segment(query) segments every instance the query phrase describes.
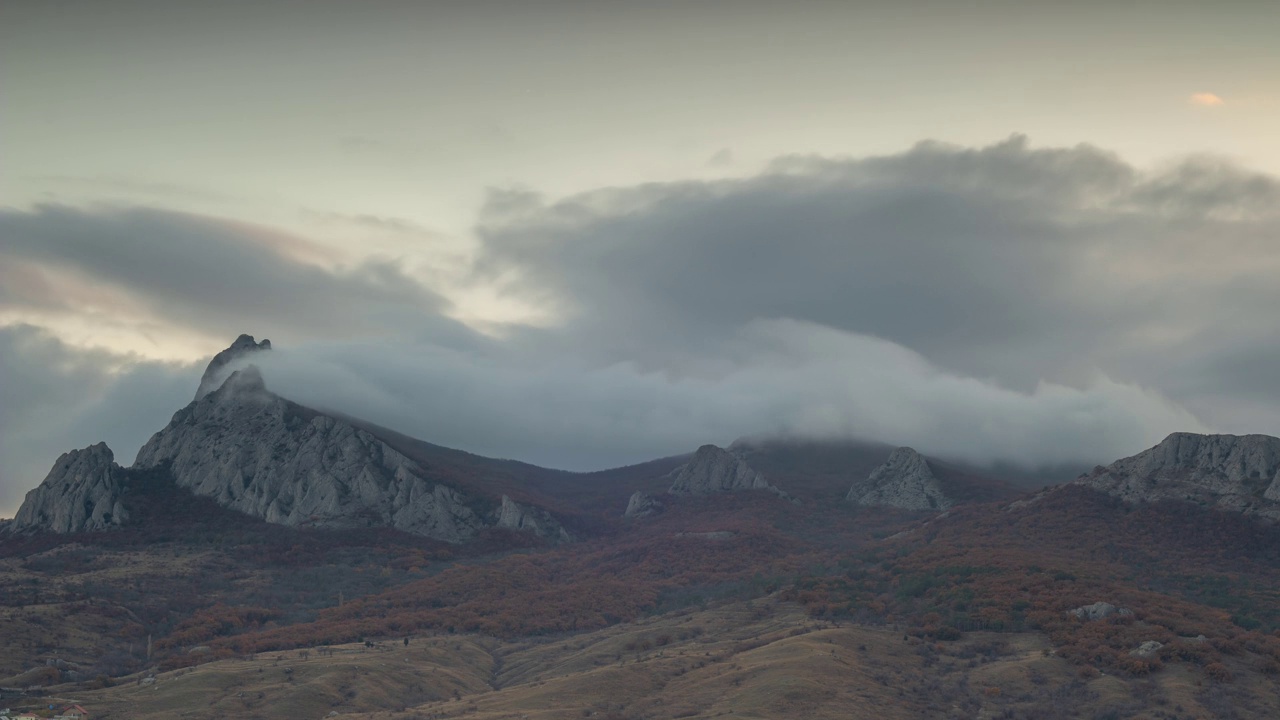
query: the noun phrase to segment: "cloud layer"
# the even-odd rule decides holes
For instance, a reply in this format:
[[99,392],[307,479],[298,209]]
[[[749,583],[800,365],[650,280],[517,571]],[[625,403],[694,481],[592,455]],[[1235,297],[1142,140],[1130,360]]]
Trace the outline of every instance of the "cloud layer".
[[[1219,160],[1198,157],[1148,172],[1094,147],[1036,149],[1017,136],[983,149],[923,143],[899,155],[865,158],[785,157],[754,178],[604,189],[551,201],[528,191],[494,191],[476,223],[479,255],[460,284],[483,287],[555,319],[549,327],[513,326],[494,339],[447,318],[451,301],[388,259],[341,266],[296,237],[227,220],[144,209],[43,208],[0,211],[0,313],[4,318],[89,317],[229,340],[242,331],[271,338],[277,349],[266,362],[267,384],[298,401],[358,415],[440,444],[580,470],[630,462],[757,433],[873,438],[972,461],[1100,462],[1138,451],[1174,429],[1280,433],[1280,283],[1280,182]],[[28,387],[0,406],[4,484],[31,487],[60,451],[109,436],[122,461],[192,395],[198,371],[114,355],[73,350],[31,326],[0,330],[6,388]],[[45,444],[21,441],[47,432]]]

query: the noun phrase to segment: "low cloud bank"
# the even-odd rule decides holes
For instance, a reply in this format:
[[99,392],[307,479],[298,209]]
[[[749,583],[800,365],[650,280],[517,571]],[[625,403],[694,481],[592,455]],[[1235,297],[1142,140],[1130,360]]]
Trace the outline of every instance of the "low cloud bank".
[[340,410],[439,444],[573,470],[599,469],[688,451],[703,442],[727,443],[741,436],[764,434],[836,439],[853,437],[912,445],[928,453],[979,463],[1002,461],[1028,466],[1104,461],[1144,449],[1174,430],[1205,430],[1191,414],[1150,390],[1099,377],[1084,390],[1046,382],[1026,393],[941,370],[913,351],[887,341],[791,320],[752,321],[723,348],[725,356],[707,358],[720,369],[678,377],[625,362],[592,368],[553,356],[535,358],[528,353],[479,356],[439,347],[390,343],[278,348],[253,362],[263,367],[269,388],[306,405]]

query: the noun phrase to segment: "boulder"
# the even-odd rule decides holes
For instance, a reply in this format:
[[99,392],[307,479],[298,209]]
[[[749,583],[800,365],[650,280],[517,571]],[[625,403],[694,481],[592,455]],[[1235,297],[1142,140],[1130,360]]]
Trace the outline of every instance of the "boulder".
[[1096,602],[1090,605],[1079,607],[1069,611],[1068,614],[1076,617],[1082,620],[1091,621],[1105,619],[1114,615],[1124,617],[1133,616],[1133,611],[1123,608],[1119,608],[1112,604],[1104,602]]
[[1163,648],[1164,644],[1153,640],[1144,642],[1135,649],[1130,652],[1131,656],[1147,659],[1157,656],[1161,648]]

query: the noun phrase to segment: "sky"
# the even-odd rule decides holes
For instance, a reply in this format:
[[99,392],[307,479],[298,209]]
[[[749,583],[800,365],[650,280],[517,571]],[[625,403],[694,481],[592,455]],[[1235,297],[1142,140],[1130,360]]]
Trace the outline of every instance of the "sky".
[[1280,433],[1280,133],[1280,5],[1267,3],[807,2],[162,2],[11,0],[0,8],[0,517],[10,514],[62,452],[106,439],[122,464],[192,396],[205,362],[242,332],[271,339],[276,350],[262,362],[269,387],[301,403],[349,412],[439,444],[568,469],[600,469],[759,434],[878,439],[969,462],[1101,463],[1142,450],[1173,430]]

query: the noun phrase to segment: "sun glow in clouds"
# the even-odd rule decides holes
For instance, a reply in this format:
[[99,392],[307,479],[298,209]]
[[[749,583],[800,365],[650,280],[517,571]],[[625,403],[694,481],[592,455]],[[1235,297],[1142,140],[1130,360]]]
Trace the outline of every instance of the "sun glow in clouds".
[[1224,105],[1224,100],[1219,96],[1213,93],[1202,92],[1200,93],[1193,93],[1189,98],[1189,102],[1194,105],[1205,107],[1212,107]]

